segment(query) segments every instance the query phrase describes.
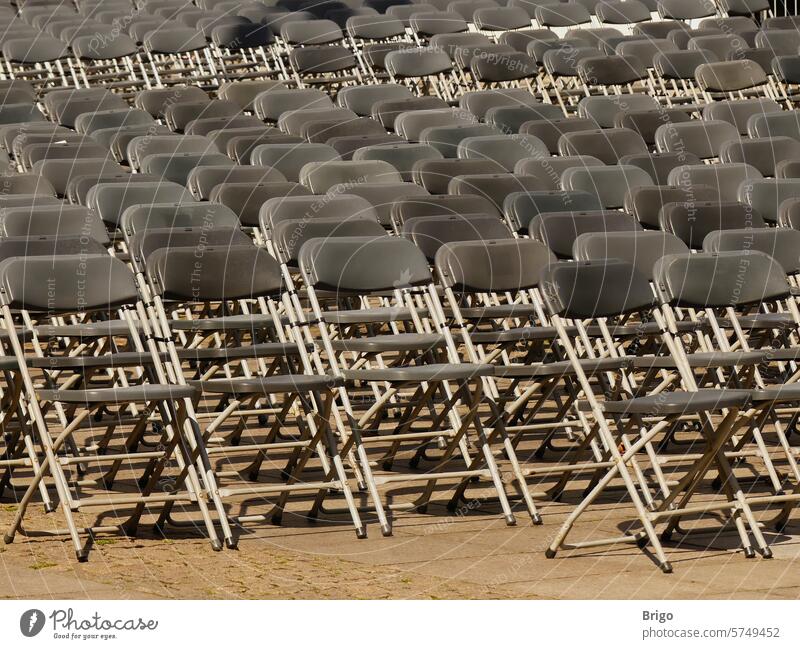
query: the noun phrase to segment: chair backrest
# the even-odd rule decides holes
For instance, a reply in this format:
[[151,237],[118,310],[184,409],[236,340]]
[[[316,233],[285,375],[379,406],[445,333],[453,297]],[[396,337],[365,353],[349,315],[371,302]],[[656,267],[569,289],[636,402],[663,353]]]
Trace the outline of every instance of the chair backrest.
[[738,194],[738,200],[747,204],[766,221],[775,224],[778,220],[780,206],[785,200],[800,197],[800,179],[767,179],[753,178],[742,182],[739,187]]
[[540,139],[552,154],[556,154],[560,151],[558,144],[561,137],[567,133],[597,129],[597,124],[592,119],[584,118],[574,118],[552,119],[538,119],[523,123],[519,130],[520,134],[527,134],[532,135]]
[[698,67],[704,64],[718,62],[719,56],[708,50],[683,50],[679,51],[660,52],[654,55],[653,62],[654,68],[658,75],[665,79],[693,80]]
[[403,222],[402,235],[415,243],[431,262],[441,246],[450,242],[475,240],[480,241],[510,238],[511,233],[506,225],[502,221],[491,215],[472,215],[468,216],[455,215],[415,218]]
[[36,204],[32,205],[0,208],[0,237],[37,236],[51,236],[56,237],[83,236],[106,246],[110,243],[108,234],[103,223],[94,212],[82,206],[61,204],[52,205]]
[[629,262],[648,280],[653,281],[653,269],[655,262],[665,255],[669,254],[688,253],[689,249],[686,244],[673,234],[667,232],[651,231],[631,231],[627,232],[586,232],[577,237],[573,245],[573,256],[576,261],[602,261],[608,259],[619,259]]
[[688,188],[695,185],[701,185],[712,186],[718,191],[720,200],[730,202],[739,201],[739,189],[743,182],[762,178],[760,172],[750,165],[739,163],[723,163],[711,165],[682,165],[673,169],[670,173],[668,181],[670,185],[677,187]]
[[52,314],[91,311],[110,310],[122,305],[134,304],[138,299],[138,292],[132,272],[123,261],[108,255],[52,255],[32,257],[12,257],[0,263],[0,285],[3,289],[0,300],[12,308]]
[[501,240],[463,241],[447,243],[440,247],[436,254],[435,261],[436,272],[442,286],[452,289],[457,293],[474,292],[515,292],[538,287],[542,270],[556,260],[547,247],[540,242],[530,239],[502,239]]
[[769,256],[759,251],[731,252],[667,255],[657,262],[654,269],[657,291],[661,300],[674,306],[690,308],[718,308],[753,305],[787,297],[790,291],[783,268]]
[[749,89],[766,84],[768,80],[765,71],[756,63],[749,60],[741,60],[737,61],[727,61],[715,63],[702,64],[695,70],[695,77],[699,86],[705,90],[713,92],[732,92]]
[[121,231],[126,238],[132,237],[139,232],[151,230],[185,228],[204,228],[208,231],[213,230],[229,230],[239,228],[241,224],[237,215],[229,208],[223,204],[203,202],[204,203],[162,203],[133,205],[125,209],[122,213],[119,220]]
[[202,257],[198,259],[196,246],[159,248],[148,256],[146,264],[153,286],[164,299],[197,302],[243,299],[279,295],[283,288],[283,278],[279,264],[263,249],[250,245],[209,247],[204,248]]
[[648,147],[641,135],[631,129],[621,128],[606,128],[587,131],[581,131],[563,134],[559,141],[559,152],[564,156],[576,156],[583,155],[595,157],[608,165],[616,165],[622,157],[633,154],[648,153]]
[[410,219],[423,217],[438,216],[449,216],[490,215],[498,219],[502,217],[496,206],[484,197],[473,195],[448,195],[437,195],[406,197],[401,198],[394,202],[391,208],[391,216],[394,221],[401,224]]
[[702,249],[705,235],[718,230],[749,228],[754,229],[765,228],[766,224],[759,214],[748,205],[736,202],[695,201],[691,203],[667,203],[661,208],[659,219],[663,230],[673,233],[693,249]]
[[700,164],[700,159],[695,155],[691,153],[675,152],[668,152],[666,153],[654,153],[632,154],[621,157],[619,161],[621,165],[630,165],[638,167],[645,171],[649,175],[656,185],[666,185],[668,182],[669,175],[674,168],[683,164]]
[[728,142],[722,149],[720,153],[721,162],[732,163],[746,163],[752,165],[764,176],[776,176],[776,166],[782,161],[794,159],[800,159],[800,141],[785,136],[756,138]]
[[765,228],[754,230],[750,228],[724,230],[720,230],[709,233],[703,241],[703,250],[712,253],[754,250],[769,255],[781,265],[786,274],[793,275],[800,272],[800,258],[797,253],[800,242],[800,231],[794,229],[780,228]]
[[772,113],[752,115],[748,120],[747,126],[748,134],[752,137],[762,137],[785,136],[800,140],[800,111],[792,110]]
[[599,211],[542,213],[533,218],[529,226],[529,230],[532,236],[545,243],[556,256],[563,259],[572,258],[574,243],[578,236],[586,232],[615,232],[620,231],[627,232],[641,230],[641,226],[635,218],[628,214],[615,210]]
[[646,275],[641,274],[632,263],[618,259],[608,259],[600,261],[567,261],[555,263],[543,270],[540,286],[548,309],[552,315],[581,319],[613,316],[650,309],[655,303],[652,290]]
[[315,238],[304,243],[299,254],[299,263],[308,285],[345,294],[365,294],[390,291],[407,287],[429,284],[432,279],[427,259],[421,251],[410,241],[403,237],[357,237]]
[[542,213],[584,211],[597,211],[602,209],[598,196],[594,193],[579,191],[566,191],[553,190],[549,191],[515,192],[507,196],[503,205],[503,211],[515,228],[521,232],[527,232],[530,222],[538,215]]
[[133,205],[144,204],[190,202],[194,200],[190,192],[184,187],[176,183],[163,182],[129,184],[125,183],[101,183],[91,188],[87,194],[87,205],[96,211],[103,221],[111,225],[118,225],[121,216],[125,209]]
[[659,102],[651,96],[643,94],[628,94],[624,95],[595,96],[582,98],[578,106],[578,116],[594,120],[600,128],[609,128],[614,127],[616,118],[619,113],[641,110],[655,110],[660,108]]
[[625,196],[631,187],[635,187],[654,184],[647,172],[638,167],[630,165],[612,165],[580,168],[574,167],[567,169],[562,173],[561,182],[563,188],[567,190],[578,190],[595,193],[598,197],[602,206],[607,209],[621,208],[624,203]]
[[281,172],[288,181],[299,182],[301,169],[310,162],[327,162],[341,159],[338,154],[331,146],[323,144],[302,143],[304,144],[260,144],[253,148],[250,159],[250,164],[268,166]]
[[386,183],[401,182],[402,178],[397,170],[386,162],[376,160],[358,161],[347,161],[332,160],[321,162],[309,162],[300,169],[300,182],[311,189],[313,193],[321,194],[326,192],[336,185],[368,183]]
[[718,158],[722,148],[727,142],[739,139],[739,133],[735,126],[726,121],[718,120],[693,120],[688,122],[673,124],[665,124],[656,129],[655,140],[659,151],[666,152],[672,152],[689,151],[701,159]]

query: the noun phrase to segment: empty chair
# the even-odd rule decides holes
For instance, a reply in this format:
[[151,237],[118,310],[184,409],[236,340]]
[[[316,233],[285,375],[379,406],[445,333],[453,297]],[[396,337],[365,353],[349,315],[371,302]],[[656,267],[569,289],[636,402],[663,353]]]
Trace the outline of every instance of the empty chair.
[[709,233],[704,240],[702,249],[706,252],[716,253],[730,251],[754,250],[769,255],[779,263],[787,275],[794,275],[800,272],[800,266],[796,252],[799,243],[800,232],[780,227],[778,228],[764,228],[755,230],[751,228],[735,229],[725,229]]
[[406,87],[394,85],[376,85],[372,86],[360,86],[343,88],[337,95],[337,102],[341,107],[349,109],[359,116],[371,116],[374,104],[379,101],[402,100],[413,96],[410,90]]
[[748,134],[752,137],[766,137],[785,136],[800,140],[800,113],[793,111],[781,111],[773,113],[761,114],[752,115],[747,121]]
[[601,128],[609,128],[614,127],[618,115],[634,111],[655,110],[660,108],[659,102],[651,96],[642,94],[631,94],[627,95],[620,95],[589,97],[583,98],[578,105],[578,113],[580,117],[592,119]]
[[498,219],[492,216],[471,215],[467,218],[455,215],[409,219],[403,223],[402,235],[415,243],[423,252],[429,261],[433,262],[439,249],[446,244],[459,241],[484,241],[511,238],[511,233],[506,225]]
[[529,230],[532,236],[546,244],[551,251],[558,257],[562,259],[568,259],[572,258],[575,242],[580,235],[590,232],[626,232],[642,230],[639,222],[627,213],[616,211],[604,211],[581,211],[542,213],[536,216],[529,225]]
[[717,120],[726,121],[734,125],[741,135],[748,135],[748,121],[755,115],[764,115],[772,113],[781,112],[781,107],[775,100],[766,98],[762,99],[739,99],[731,101],[720,101],[709,104],[703,108],[703,117],[704,121]]
[[665,124],[657,129],[655,138],[658,150],[662,152],[675,152],[684,151],[692,153],[702,159],[718,158],[723,145],[731,141],[738,140],[740,136],[737,128],[728,122],[720,120],[694,120],[689,122],[674,124]]
[[625,197],[631,187],[650,185],[654,184],[648,173],[639,167],[628,165],[610,165],[612,166],[580,167],[567,168],[562,174],[561,181],[562,186],[565,190],[582,191],[597,194],[601,205],[604,209],[615,209],[623,207]]
[[426,129],[441,126],[474,125],[477,121],[475,117],[457,109],[427,109],[425,110],[413,110],[400,113],[395,120],[394,129],[397,134],[411,142],[419,142],[422,132]]
[[800,179],[770,179],[748,178],[740,184],[738,191],[738,199],[751,207],[753,212],[772,224],[777,223],[779,219],[780,207],[784,201],[800,197]]
[[427,196],[427,191],[422,187],[414,183],[406,182],[382,182],[378,183],[362,183],[334,185],[330,190],[330,195],[338,195],[342,193],[347,193],[363,198],[373,207],[379,222],[388,228],[391,224],[391,215],[392,207],[397,200],[401,199]]
[[565,170],[574,167],[582,167],[601,166],[605,163],[591,156],[559,156],[540,158],[535,157],[524,159],[518,162],[514,169],[515,173],[535,177],[542,185],[542,190],[556,190],[561,189],[561,176]]
[[607,259],[619,259],[631,263],[642,276],[653,281],[653,265],[664,255],[689,253],[689,249],[681,240],[671,233],[647,230],[643,231],[585,232],[577,237],[573,246],[573,256],[578,261],[603,261]]
[[625,198],[623,209],[635,216],[644,228],[657,229],[661,227],[659,216],[662,207],[669,203],[684,203],[689,204],[699,201],[719,201],[719,192],[715,187],[699,185],[689,185],[681,187],[659,185],[651,186],[631,187]]
[[259,226],[259,213],[262,206],[270,199],[292,196],[306,196],[311,193],[306,187],[298,183],[290,182],[269,182],[259,183],[247,182],[245,183],[225,183],[218,185],[213,189],[209,198],[211,203],[219,203],[229,208],[237,215],[243,226],[252,228]]
[[488,121],[487,114],[490,109],[501,107],[545,106],[525,88],[504,88],[500,89],[469,91],[462,94],[459,100],[459,106],[484,121]]
[[535,191],[547,188],[545,184],[535,177],[508,173],[499,174],[464,175],[453,177],[448,186],[448,193],[459,195],[473,194],[487,198],[500,210],[506,197],[513,192],[524,191]]
[[475,158],[492,160],[508,171],[513,171],[517,162],[523,159],[538,156],[547,157],[549,153],[543,142],[534,136],[524,135],[505,135],[493,136],[478,136],[465,138],[458,144],[458,157],[469,159]]
[[338,153],[331,147],[325,144],[316,144],[305,143],[301,144],[259,144],[253,149],[250,160],[251,164],[272,168],[283,174],[288,181],[299,182],[300,172],[304,165],[310,162],[326,162],[340,159]]
[[140,168],[143,160],[151,155],[181,154],[186,153],[196,154],[213,153],[220,153],[208,138],[201,136],[180,135],[166,136],[136,135],[128,143],[126,157],[133,167]]
[[132,205],[147,204],[190,202],[194,200],[190,192],[184,187],[176,183],[162,182],[132,184],[121,182],[101,183],[91,188],[87,194],[87,206],[94,210],[103,221],[111,227],[118,226],[123,212]]
[[402,178],[397,170],[388,163],[376,160],[356,161],[348,161],[331,160],[319,162],[309,162],[300,171],[300,182],[316,194],[324,194],[336,185],[351,185],[375,183],[391,183],[402,182]]
[[286,178],[280,171],[272,167],[264,166],[212,165],[203,165],[191,169],[186,177],[186,185],[199,200],[207,200],[216,186],[225,183],[251,183],[286,182]]
[[412,177],[414,182],[425,188],[431,194],[447,194],[450,181],[457,176],[467,175],[504,173],[504,169],[497,163],[491,160],[483,159],[424,159],[414,163],[412,170]]
[[458,157],[459,144],[465,139],[476,137],[500,135],[498,131],[492,126],[485,124],[457,124],[442,126],[434,126],[423,129],[419,137],[420,142],[435,147],[445,158],[453,158]]
[[659,127],[665,124],[677,124],[690,121],[692,116],[685,110],[680,108],[661,108],[656,110],[644,110],[628,111],[617,113],[614,126],[621,128],[628,128],[638,133],[649,147],[653,147],[656,143],[656,133]]
[[555,119],[563,118],[563,111],[559,106],[551,104],[496,106],[488,109],[485,114],[485,122],[506,133],[517,134],[523,124],[529,121]]
[[534,120],[529,122],[525,122],[520,128],[520,134],[533,135],[543,142],[550,152],[554,154],[559,152],[559,142],[561,137],[567,133],[597,129],[597,124],[593,120],[586,118],[574,118],[569,118],[546,120]]
[[334,106],[329,96],[320,89],[298,89],[270,90],[257,95],[253,102],[253,108],[257,117],[267,122],[277,123],[280,117],[285,113],[292,111],[314,109],[330,109]]
[[49,181],[58,196],[66,196],[68,187],[72,178],[87,175],[101,175],[111,173],[124,173],[125,169],[114,161],[107,158],[88,158],[86,159],[60,159],[42,160],[36,163],[33,168],[34,174],[41,176]]
[[509,195],[504,201],[503,210],[513,229],[521,233],[527,234],[530,222],[538,215],[544,213],[597,211],[602,209],[597,194],[581,191],[571,191],[553,190],[550,191],[516,192]]
[[657,185],[666,185],[671,171],[678,166],[685,164],[698,164],[702,161],[694,154],[681,152],[677,153],[666,152],[668,153],[646,153],[626,155],[620,158],[619,164],[626,165],[632,165],[643,169]]
[[639,134],[629,129],[621,128],[608,128],[588,131],[581,131],[564,134],[559,141],[559,153],[564,156],[576,156],[585,155],[594,157],[609,165],[616,164],[624,156],[649,152],[645,142]]
[[746,163],[754,167],[764,176],[776,176],[776,167],[781,161],[800,158],[800,141],[784,136],[778,137],[755,138],[732,141],[724,145],[720,153],[720,161],[727,163]]
[[699,86],[706,94],[707,98],[711,100],[710,93],[730,93],[760,87],[764,87],[768,80],[765,72],[759,65],[751,61],[745,60],[743,61],[727,61],[715,63],[708,63],[700,65],[695,72],[695,77]]
[[412,172],[416,162],[423,160],[441,160],[443,157],[440,151],[436,148],[427,144],[405,143],[390,143],[386,144],[378,144],[362,147],[354,151],[352,157],[353,161],[368,160],[380,160],[393,166],[400,174],[404,182],[410,182],[414,179]]
[[659,221],[663,230],[674,234],[690,248],[697,250],[703,249],[703,241],[709,233],[719,230],[749,228],[766,228],[766,223],[750,206],[737,202],[712,202],[696,201],[691,203],[678,202],[665,204],[660,211]]
[[676,187],[687,188],[697,185],[712,186],[718,193],[721,202],[734,202],[739,201],[739,189],[743,182],[761,178],[761,174],[752,166],[741,163],[724,163],[711,165],[683,165],[672,170],[669,176],[669,184]]
[[265,202],[260,211],[260,221],[262,230],[268,235],[278,223],[285,221],[308,221],[318,219],[327,219],[343,221],[350,219],[361,220],[371,220],[377,222],[377,215],[372,205],[364,198],[351,194],[328,195],[323,198],[316,196],[289,196],[274,198]]

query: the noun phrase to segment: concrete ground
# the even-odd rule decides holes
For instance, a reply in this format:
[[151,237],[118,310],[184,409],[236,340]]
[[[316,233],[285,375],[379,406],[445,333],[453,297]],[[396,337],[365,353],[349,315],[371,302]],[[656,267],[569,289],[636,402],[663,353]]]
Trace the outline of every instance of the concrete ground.
[[[543,599],[572,598],[713,598],[797,598],[800,594],[800,523],[780,535],[770,534],[775,558],[745,559],[732,537],[700,539],[667,548],[675,573],[663,576],[647,554],[634,546],[563,552],[554,559],[546,559],[543,551],[572,505],[555,503],[543,505],[544,525],[534,526],[521,515],[517,527],[507,527],[494,510],[478,507],[461,515],[450,516],[443,508],[432,508],[427,515],[408,514],[398,517],[393,538],[383,538],[373,523],[367,540],[359,540],[345,524],[310,524],[298,516],[288,514],[282,527],[267,525],[250,527],[236,551],[213,552],[206,541],[193,537],[157,539],[146,528],[139,539],[109,537],[98,540],[87,563],[77,564],[69,544],[60,538],[38,536],[20,537],[11,545],[0,546],[0,594],[7,598],[387,598],[520,598]],[[574,531],[574,539],[616,535],[632,513],[628,506],[610,503],[593,508]],[[44,530],[55,524],[47,517],[35,513],[28,521],[29,528]],[[0,525],[6,527],[15,507],[6,505],[0,512]]]

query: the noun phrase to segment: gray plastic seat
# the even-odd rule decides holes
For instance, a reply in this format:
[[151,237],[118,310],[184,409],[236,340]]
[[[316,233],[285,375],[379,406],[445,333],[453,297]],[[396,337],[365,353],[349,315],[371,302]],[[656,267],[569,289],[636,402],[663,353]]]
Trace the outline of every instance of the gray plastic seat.
[[536,216],[529,225],[529,230],[532,236],[546,244],[553,254],[562,259],[568,259],[572,258],[575,241],[581,235],[588,232],[627,232],[641,230],[641,226],[635,218],[623,212],[598,210],[594,211],[542,213]]
[[434,216],[450,216],[489,215],[498,219],[502,218],[501,213],[493,203],[484,197],[473,195],[448,195],[435,195],[404,197],[395,201],[391,209],[392,220],[396,223],[401,224],[410,219]]
[[507,195],[503,205],[503,211],[516,230],[522,233],[527,233],[530,222],[539,214],[544,213],[583,211],[597,211],[603,209],[596,194],[582,191],[551,190],[550,191],[517,192]]
[[394,85],[375,85],[371,86],[358,86],[342,88],[337,95],[337,102],[339,106],[349,109],[359,116],[371,116],[373,106],[376,102],[384,100],[399,100],[409,98],[413,96],[410,90],[404,86]]
[[126,156],[127,160],[136,168],[140,168],[143,160],[151,155],[176,154],[188,153],[193,154],[219,153],[212,141],[203,136],[180,135],[162,136],[139,135],[134,137],[128,142]]
[[403,49],[390,52],[385,56],[385,65],[388,72],[396,79],[425,77],[432,76],[451,71],[453,67],[451,59],[443,50],[432,47],[421,47],[414,49]]
[[747,126],[748,134],[752,137],[766,137],[785,136],[800,140],[800,112],[794,110],[752,115],[748,120]]
[[279,128],[284,132],[293,135],[298,135],[302,136],[304,127],[311,122],[316,122],[325,121],[329,122],[342,121],[347,121],[358,118],[352,111],[342,108],[312,108],[286,112],[283,113],[278,121]]
[[666,123],[675,124],[691,121],[691,117],[686,110],[679,108],[662,108],[655,110],[626,111],[616,115],[614,126],[621,128],[628,128],[638,133],[648,146],[654,146],[656,142],[656,133],[658,128]]
[[468,125],[474,125],[478,122],[475,117],[459,109],[444,108],[446,109],[416,110],[400,113],[395,120],[394,129],[396,133],[410,142],[418,142],[424,129],[445,126]]
[[450,181],[457,176],[481,174],[503,173],[504,169],[496,162],[485,159],[428,159],[415,162],[412,168],[412,177],[415,182],[426,189],[431,194],[447,194]]
[[262,206],[270,199],[292,196],[308,196],[311,192],[304,186],[298,183],[290,182],[269,182],[257,183],[250,182],[246,183],[224,183],[215,187],[210,196],[210,201],[224,205],[231,209],[238,217],[244,227],[259,227],[259,212]]
[[477,137],[496,136],[501,134],[495,128],[487,124],[457,124],[445,126],[434,126],[423,129],[419,136],[419,142],[435,147],[446,158],[458,158],[459,145],[464,139]]
[[566,133],[559,139],[559,153],[563,156],[592,156],[609,165],[617,164],[621,158],[627,155],[647,153],[648,148],[645,142],[639,134],[632,130],[623,128],[609,128]]
[[617,95],[586,97],[581,100],[578,105],[578,116],[591,119],[601,128],[610,128],[615,126],[616,117],[620,113],[635,111],[660,109],[659,102],[651,96],[642,94],[627,94],[623,95]]
[[731,55],[741,51],[747,47],[745,40],[740,35],[729,33],[720,33],[722,34],[704,35],[691,38],[688,42],[688,49],[693,50],[710,51],[714,53],[719,61],[725,61],[730,59]]
[[523,124],[529,121],[540,120],[559,119],[563,118],[563,112],[559,106],[551,104],[534,104],[525,106],[518,105],[512,106],[498,106],[488,109],[485,115],[485,121],[501,131],[510,134],[517,134]]
[[695,72],[695,77],[698,84],[702,89],[712,92],[734,92],[753,88],[764,85],[768,82],[766,74],[757,63],[747,60],[701,64]]
[[738,199],[752,208],[753,212],[759,215],[765,220],[773,224],[778,222],[780,206],[784,201],[800,197],[800,179],[748,179],[740,184],[738,191]]
[[483,241],[510,238],[511,234],[507,226],[500,220],[492,216],[471,215],[467,217],[455,215],[409,219],[403,223],[402,235],[415,243],[423,252],[428,260],[433,262],[437,252],[444,245],[452,242],[463,241]]
[[561,137],[567,133],[597,129],[597,124],[593,120],[586,118],[573,118],[551,119],[539,119],[524,123],[520,128],[520,134],[532,135],[541,140],[552,154],[557,154],[559,150],[558,144]]
[[334,106],[329,96],[322,91],[317,89],[304,88],[300,89],[270,90],[257,95],[253,102],[253,108],[257,117],[265,121],[277,123],[282,114],[290,111],[314,109],[332,109]]
[[487,136],[466,137],[458,144],[458,157],[466,159],[486,159],[494,161],[509,172],[513,171],[517,163],[522,159],[539,156],[546,157],[550,154],[542,141],[533,136],[527,135],[493,135]]
[[654,184],[648,173],[638,167],[630,165],[611,165],[583,168],[577,167],[569,168],[564,171],[561,178],[561,185],[566,190],[578,190],[596,194],[600,201],[601,206],[605,209],[614,209],[623,207],[625,197],[630,188],[634,187]]
[[398,100],[382,100],[375,103],[373,107],[372,114],[373,118],[377,119],[385,128],[396,131],[395,124],[398,117],[404,113],[420,110],[440,110],[448,108],[447,104],[443,99],[433,96],[424,96]]
[[0,208],[0,238],[11,237],[37,237],[42,236],[59,237],[88,237],[98,242],[103,246],[108,246],[110,242],[105,226],[95,213],[84,207],[64,204],[44,205],[40,204]]
[[171,130],[178,132],[184,131],[189,123],[197,119],[210,118],[232,118],[241,114],[241,110],[237,103],[224,100],[213,100],[209,102],[202,101],[198,102],[176,102],[166,107],[164,111],[164,119]]
[[607,259],[620,259],[632,264],[642,276],[653,282],[653,265],[663,256],[671,254],[682,254],[689,253],[689,247],[672,233],[649,230],[635,231],[585,232],[577,237],[573,245],[573,256],[576,261],[603,261]]
[[361,197],[373,206],[379,222],[384,226],[391,226],[391,207],[397,199],[424,196],[429,193],[422,187],[414,183],[406,182],[383,182],[379,183],[358,183],[353,185],[347,184],[335,185],[330,188],[330,193],[334,195],[346,193]]
[[700,3],[692,2],[692,0],[661,0],[658,4],[658,13],[662,18],[678,20],[690,20],[704,18],[716,15],[716,7],[710,6]]
[[158,230],[175,230],[179,228],[199,228],[208,232],[214,230],[232,230],[240,227],[239,217],[229,208],[223,204],[204,202],[182,202],[180,203],[166,203],[134,204],[124,209],[119,220],[119,226],[125,237],[129,239],[137,233]]
[[720,161],[727,163],[746,163],[752,165],[764,176],[776,176],[776,167],[781,161],[800,158],[800,141],[784,136],[779,137],[759,138],[753,138],[730,142],[723,146],[720,155]]
[[141,183],[131,184],[123,182],[101,183],[91,188],[87,194],[87,206],[95,211],[104,222],[111,226],[118,226],[121,215],[128,206],[141,204],[194,202],[194,198],[186,188],[176,183],[161,181],[152,183]]
[[279,170],[268,166],[242,166],[226,164],[224,165],[203,165],[192,168],[188,174],[186,185],[199,200],[207,200],[215,187],[226,182],[243,183],[286,182],[286,178]]
[[428,37],[440,34],[447,34],[458,33],[467,31],[467,24],[463,17],[454,12],[444,11],[436,11],[438,12],[424,13],[423,12],[412,14],[410,20],[410,27],[413,32],[421,36]]
[[673,233],[691,248],[697,250],[702,249],[704,239],[709,233],[719,230],[749,228],[766,228],[766,223],[752,208],[740,202],[712,202],[696,201],[691,203],[668,203],[663,206],[659,215],[659,221],[664,231]]
[[682,202],[688,204],[698,201],[719,201],[719,192],[711,186],[695,185],[684,187],[659,185],[651,186],[632,187],[624,199],[624,209],[635,216],[644,227],[650,229],[660,229],[659,216],[661,209],[665,204]]
[[539,25],[543,27],[572,27],[591,22],[591,16],[589,12],[584,6],[579,4],[565,3],[565,5],[554,6],[550,5],[538,6],[535,10],[535,18]]
[[514,173],[536,177],[542,186],[541,191],[561,190],[561,176],[566,169],[577,167],[581,168],[605,165],[602,161],[591,156],[560,156],[547,158],[531,158],[520,160],[514,168]]
[[235,164],[224,154],[216,152],[194,153],[184,153],[150,154],[141,161],[141,171],[155,175],[172,182],[187,186],[190,173],[197,168],[204,166],[224,166],[231,167]]
[[709,233],[703,241],[703,251],[711,253],[734,251],[754,250],[770,256],[781,265],[786,274],[793,275],[800,272],[800,261],[797,254],[797,250],[800,243],[800,231],[793,229],[779,227],[756,229],[749,228],[720,230]]
[[653,59],[653,66],[658,75],[663,79],[684,80],[694,80],[696,71],[699,66],[709,63],[715,63],[719,61],[718,56],[709,50],[682,50],[656,53]]
[[598,3],[595,10],[595,14],[601,23],[610,24],[627,25],[651,20],[650,11],[646,5],[636,0],[629,0],[624,2],[619,0],[612,0]]
[[300,172],[304,165],[310,162],[321,162],[338,160],[339,156],[335,149],[325,144],[307,144],[262,144],[254,147],[250,160],[251,164],[272,168],[283,174],[286,180],[298,183],[300,176]]
[[356,161],[367,160],[380,160],[393,166],[401,175],[404,182],[409,182],[413,180],[413,168],[415,163],[422,160],[440,160],[444,157],[437,148],[427,144],[403,143],[388,143],[386,144],[378,144],[359,148],[353,152],[352,159]]
[[485,197],[501,211],[505,198],[511,193],[521,191],[539,191],[547,188],[545,183],[536,177],[509,173],[489,174],[463,175],[457,176],[451,180],[448,186],[448,193],[458,195],[473,194]]
[[487,114],[490,109],[501,107],[508,107],[517,108],[529,106],[545,106],[531,94],[527,88],[498,88],[498,89],[466,91],[459,98],[459,106],[482,120],[488,121]]
[[177,85],[166,88],[153,88],[140,91],[135,97],[135,106],[145,111],[155,118],[163,117],[164,110],[176,101],[188,102],[211,101],[207,93],[197,86],[183,86]]
[[307,163],[300,171],[300,182],[311,189],[313,193],[318,194],[327,193],[333,186],[342,184],[351,185],[370,183],[394,183],[403,181],[398,171],[388,163],[377,160],[355,161],[346,161],[332,160],[328,161]]
[[87,158],[77,160],[73,159],[59,160],[60,159],[42,160],[34,164],[33,171],[34,175],[42,176],[49,181],[58,196],[66,196],[68,186],[73,177],[88,175],[101,175],[111,173],[122,173],[126,171],[121,165],[108,158]]
[[759,171],[750,165],[739,163],[722,163],[711,165],[682,165],[671,170],[668,181],[671,186],[687,188],[696,185],[704,185],[714,187],[718,192],[720,202],[734,202],[739,201],[739,187],[744,181],[758,179],[762,177]]
[[766,98],[758,98],[754,99],[739,99],[732,101],[721,101],[708,104],[703,109],[703,121],[716,120],[727,121],[735,126],[741,135],[748,135],[748,120],[755,115],[764,115],[774,113],[779,113],[783,110],[775,100]]
[[800,35],[795,27],[791,29],[765,29],[757,34],[755,41],[757,47],[767,48],[777,55],[787,55],[796,54],[800,48]]
[[317,196],[293,196],[274,198],[266,201],[260,209],[259,220],[262,229],[269,235],[278,223],[286,221],[325,219],[344,221],[348,219],[378,221],[378,217],[374,208],[365,198],[352,194],[329,195],[322,199]]
[[659,152],[674,152],[687,151],[702,159],[718,158],[724,144],[738,140],[740,136],[737,128],[728,122],[720,120],[694,120],[689,122],[674,124],[664,124],[656,130],[656,144]]
[[700,159],[692,153],[667,153],[647,153],[626,155],[620,158],[619,164],[626,165],[632,165],[644,169],[657,185],[667,185],[669,174],[675,167],[685,164],[700,164]]

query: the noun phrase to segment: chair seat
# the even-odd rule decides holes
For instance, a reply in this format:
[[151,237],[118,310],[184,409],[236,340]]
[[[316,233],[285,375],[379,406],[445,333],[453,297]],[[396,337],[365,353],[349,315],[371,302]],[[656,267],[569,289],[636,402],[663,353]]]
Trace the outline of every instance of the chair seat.
[[[133,367],[154,364],[150,352],[132,352],[117,352],[95,356],[89,355],[36,357],[26,359],[27,365],[34,368],[51,369],[119,368],[124,367]],[[161,354],[161,360],[167,360],[167,354]]]
[[410,333],[408,334],[393,334],[359,338],[351,338],[344,340],[333,340],[332,345],[334,351],[345,352],[349,351],[367,353],[376,353],[396,351],[406,351],[425,350],[445,346],[445,338],[438,334],[420,334]]
[[552,327],[520,327],[506,330],[490,331],[476,331],[469,334],[472,341],[479,344],[495,344],[531,340],[551,340],[558,337],[556,329]]
[[[186,349],[178,349],[178,359],[203,361],[212,360],[235,360],[247,358],[257,358],[283,356],[299,356],[298,346],[294,343],[285,343],[276,342],[272,343],[260,343],[236,347],[209,348],[209,347]],[[309,351],[313,349],[313,345],[306,345]]]
[[[377,307],[376,308],[332,311],[325,314],[325,321],[334,324],[350,324],[381,323],[390,320],[411,320],[411,312],[409,308]],[[420,309],[416,311],[420,317],[427,317],[427,310]],[[317,295],[324,295],[323,291],[319,291]]]
[[189,386],[167,385],[143,385],[126,387],[65,390],[39,390],[37,393],[40,398],[46,401],[76,404],[91,404],[106,403],[121,404],[168,400],[175,400],[194,397],[195,389]]
[[[790,313],[761,313],[749,315],[743,315],[738,317],[739,323],[744,331],[762,329],[793,329],[796,325]],[[723,327],[727,327],[728,323],[727,319],[722,319],[719,324]]]
[[345,378],[349,381],[375,381],[393,383],[416,383],[424,381],[461,381],[484,376],[491,376],[495,370],[491,365],[481,364],[432,364],[428,365],[360,370],[347,370],[343,372]]
[[[715,411],[728,408],[743,408],[751,401],[751,390],[702,389],[695,392],[667,392],[625,400],[600,402],[600,406],[606,413],[622,415],[672,415],[689,414],[708,411]],[[581,402],[579,408],[586,410],[590,409],[587,402]]]
[[[690,367],[699,369],[719,367],[729,367],[739,365],[751,365],[758,364],[766,360],[770,354],[769,350],[757,350],[748,352],[701,352],[687,355]],[[633,359],[635,369],[661,369],[676,368],[676,362],[672,356],[642,356]]]
[[36,326],[35,330],[38,337],[43,340],[55,336],[59,336],[74,338],[102,338],[112,336],[126,336],[130,334],[130,327],[128,322],[124,320],[110,320],[104,321],[78,324],[60,325],[42,325]]
[[[553,362],[530,364],[526,365],[520,364],[504,365],[495,366],[494,376],[505,378],[521,378],[554,377],[568,375],[574,375],[575,371],[570,361],[558,361]],[[621,370],[631,366],[631,358],[603,358],[601,359],[581,359],[580,366],[587,375],[592,375],[600,372]]]
[[796,383],[764,388],[751,391],[751,398],[754,403],[795,402],[800,401],[800,384]]
[[173,330],[188,331],[219,331],[242,330],[271,328],[273,324],[271,315],[257,314],[242,314],[212,318],[200,318],[193,320],[171,320],[170,325]]
[[202,381],[190,381],[189,384],[203,393],[233,395],[244,395],[301,392],[312,391],[325,391],[344,385],[344,380],[333,376],[322,375],[287,374],[283,375],[264,377],[241,377],[229,379],[213,379]]

